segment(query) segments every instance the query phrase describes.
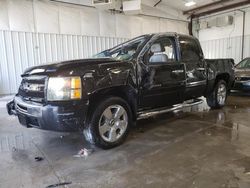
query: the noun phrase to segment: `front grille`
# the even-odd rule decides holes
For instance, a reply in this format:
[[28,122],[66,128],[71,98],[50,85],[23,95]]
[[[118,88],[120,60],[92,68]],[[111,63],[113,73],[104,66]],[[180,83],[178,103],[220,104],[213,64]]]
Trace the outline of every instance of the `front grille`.
[[17,104],[17,110],[18,110],[22,112],[27,113],[28,109],[27,111],[27,107],[25,107],[19,104]]
[[39,103],[43,103],[45,99],[45,90],[46,76],[27,76],[29,77],[24,77],[19,88],[19,90],[18,94],[23,97],[24,100],[37,102]]

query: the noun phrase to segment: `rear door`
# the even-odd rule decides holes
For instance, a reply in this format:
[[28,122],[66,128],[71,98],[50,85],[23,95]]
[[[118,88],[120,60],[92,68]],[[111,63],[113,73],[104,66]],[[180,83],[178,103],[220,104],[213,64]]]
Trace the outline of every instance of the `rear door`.
[[187,80],[185,94],[185,100],[191,99],[202,96],[204,94],[206,87],[207,83],[206,66],[206,65],[200,45],[198,40],[192,37],[186,36],[180,36],[179,39],[180,48],[181,56],[181,62],[185,64],[186,70],[186,76]]
[[144,55],[142,64],[144,65],[140,67],[147,67],[142,77],[141,86],[141,107],[145,109],[146,108],[153,108],[169,106],[175,104],[183,102],[183,97],[185,86],[185,69],[183,64],[181,64],[177,61],[176,40],[174,37],[161,36],[153,42],[151,44],[149,48]]

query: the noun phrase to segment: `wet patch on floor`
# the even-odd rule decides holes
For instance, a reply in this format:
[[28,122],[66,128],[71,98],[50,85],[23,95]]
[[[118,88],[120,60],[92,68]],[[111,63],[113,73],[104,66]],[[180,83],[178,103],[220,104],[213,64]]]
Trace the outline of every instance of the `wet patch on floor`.
[[[235,187],[244,188],[250,187],[250,115],[250,97],[230,96],[226,107],[218,110],[210,110],[205,103],[198,106],[144,120],[138,121],[137,126],[132,128],[130,135],[122,146],[109,150],[101,150],[88,145],[80,133],[58,133],[22,127],[15,118],[7,116],[4,104],[8,98],[0,99],[0,139],[1,143],[0,158],[0,169],[7,174],[0,173],[0,187],[45,187],[60,183],[71,182],[64,187],[145,187],[204,188],[231,188]],[[86,158],[77,158],[73,156],[83,148],[90,148],[95,150]],[[43,157],[39,162],[34,157]]]

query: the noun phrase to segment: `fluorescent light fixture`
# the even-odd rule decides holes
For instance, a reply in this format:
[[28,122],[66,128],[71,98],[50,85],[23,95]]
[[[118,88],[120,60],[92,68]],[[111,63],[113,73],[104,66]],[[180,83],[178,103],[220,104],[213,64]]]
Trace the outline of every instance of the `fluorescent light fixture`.
[[195,5],[197,3],[193,1],[189,1],[185,3],[185,6],[189,7]]

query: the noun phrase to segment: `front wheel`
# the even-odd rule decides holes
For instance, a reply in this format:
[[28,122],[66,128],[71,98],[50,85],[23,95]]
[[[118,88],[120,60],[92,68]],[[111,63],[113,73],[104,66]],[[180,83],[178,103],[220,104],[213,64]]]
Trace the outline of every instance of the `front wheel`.
[[91,114],[91,117],[84,130],[84,135],[87,141],[101,148],[106,149],[112,148],[117,146],[123,143],[126,138],[128,134],[132,119],[131,111],[129,105],[123,99],[116,97],[110,97],[99,103]]
[[225,105],[227,97],[228,91],[226,82],[223,80],[219,80],[221,81],[218,81],[212,93],[206,97],[208,106],[210,106],[212,108],[221,108]]

